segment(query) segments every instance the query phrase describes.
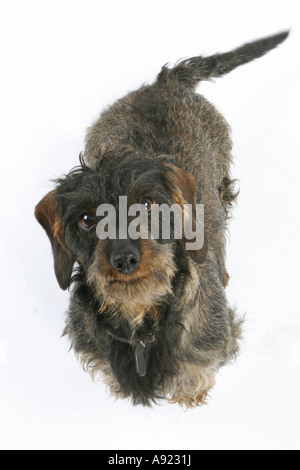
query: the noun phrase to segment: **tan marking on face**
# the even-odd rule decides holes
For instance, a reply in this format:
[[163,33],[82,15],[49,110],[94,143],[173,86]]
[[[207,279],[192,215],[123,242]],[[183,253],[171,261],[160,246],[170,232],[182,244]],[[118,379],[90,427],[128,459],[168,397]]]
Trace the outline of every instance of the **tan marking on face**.
[[118,311],[128,319],[133,326],[140,324],[147,312],[155,317],[157,311],[157,307],[163,298],[168,295],[172,295],[172,281],[176,273],[176,267],[171,246],[167,244],[163,246],[153,239],[148,240],[141,240],[141,264],[135,273],[128,275],[120,274],[112,268],[105,252],[105,242],[100,241],[96,250],[95,258],[88,272],[88,282],[94,289],[101,302],[101,312],[108,311]]

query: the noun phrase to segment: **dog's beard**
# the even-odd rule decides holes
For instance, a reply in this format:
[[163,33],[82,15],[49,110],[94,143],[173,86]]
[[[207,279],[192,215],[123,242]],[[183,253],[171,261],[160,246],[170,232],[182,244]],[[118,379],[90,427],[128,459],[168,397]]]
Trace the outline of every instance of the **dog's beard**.
[[88,282],[92,287],[96,296],[100,302],[100,311],[117,312],[122,314],[132,323],[140,323],[145,314],[151,312],[155,312],[157,307],[164,298],[173,294],[172,287],[172,282],[177,270],[171,245],[162,245],[154,240],[141,240],[142,261],[138,269],[135,273],[128,275],[121,274],[115,271],[111,266],[104,252],[103,246],[99,245],[96,251],[94,260],[88,272]]

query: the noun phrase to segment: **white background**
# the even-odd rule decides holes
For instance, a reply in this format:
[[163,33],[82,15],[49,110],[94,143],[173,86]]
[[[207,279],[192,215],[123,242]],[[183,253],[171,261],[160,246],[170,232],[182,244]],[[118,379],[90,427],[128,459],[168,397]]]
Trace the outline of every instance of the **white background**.
[[[0,1],[0,65],[1,159],[0,186],[1,190],[0,245],[0,449],[11,449],[294,449],[300,449],[300,354],[299,215],[300,147],[299,143],[300,75],[299,45],[300,41],[299,1],[227,0],[194,1],[158,0],[94,1],[90,0]],[[163,64],[176,62],[180,58],[229,50],[248,41],[292,27],[290,39],[265,57],[243,67],[212,83],[204,83],[198,89],[223,113],[233,129],[234,161],[233,176],[239,179],[241,192],[228,239],[228,267],[231,277],[228,297],[238,312],[247,318],[241,355],[236,363],[225,368],[220,372],[208,406],[186,412],[174,404],[145,409],[109,398],[102,383],[94,384],[81,368],[62,333],[69,294],[61,291],[55,281],[50,245],[46,236],[33,217],[34,206],[53,186],[50,180],[67,172],[78,163],[78,156],[83,147],[85,130],[105,106],[144,83],[153,81]]]

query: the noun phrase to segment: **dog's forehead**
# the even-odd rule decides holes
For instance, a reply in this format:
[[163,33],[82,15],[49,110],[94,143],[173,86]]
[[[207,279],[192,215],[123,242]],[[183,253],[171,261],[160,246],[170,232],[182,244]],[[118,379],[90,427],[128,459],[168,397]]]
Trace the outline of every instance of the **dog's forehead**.
[[143,196],[154,196],[155,200],[159,196],[164,200],[169,200],[170,196],[168,188],[166,184],[166,178],[169,168],[161,162],[147,157],[135,157],[122,159],[115,157],[116,158],[104,159],[96,168],[78,168],[70,173],[65,179],[60,181],[60,185],[57,194],[57,199],[63,203],[64,212],[70,213],[75,211],[94,208],[100,204],[107,203],[118,207],[119,201],[119,196],[128,196],[128,203],[133,203]]
[[166,168],[165,167],[162,162],[158,161],[154,158],[143,156],[131,155],[124,157],[116,155],[113,157],[107,158],[103,158],[103,159],[96,168],[99,173],[104,176],[113,174],[121,176],[125,179],[131,180],[130,177],[135,178],[151,170],[162,171]]
[[99,183],[104,190],[105,187],[105,192],[107,196],[113,194],[118,195],[124,195],[134,190],[143,190],[143,187],[150,189],[152,185],[156,187],[160,186],[163,188],[165,184],[165,175],[168,169],[162,163],[146,157],[134,157],[121,160],[106,161],[95,170],[99,179]]

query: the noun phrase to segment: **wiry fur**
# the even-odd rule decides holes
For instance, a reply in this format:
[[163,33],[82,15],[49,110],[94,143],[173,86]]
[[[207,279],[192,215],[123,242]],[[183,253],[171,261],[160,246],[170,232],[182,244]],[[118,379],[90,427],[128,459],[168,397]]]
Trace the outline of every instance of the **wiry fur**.
[[[74,263],[78,263],[77,273],[73,278],[72,296],[65,329],[73,348],[87,370],[95,377],[100,374],[114,396],[131,399],[134,404],[148,405],[161,399],[191,407],[205,403],[210,389],[214,386],[216,371],[237,356],[242,323],[228,304],[224,290],[229,278],[225,266],[225,234],[230,208],[236,196],[230,170],[232,145],[229,126],[219,112],[202,96],[195,93],[194,88],[200,81],[223,75],[236,67],[263,55],[283,41],[289,33],[284,33],[240,47],[232,52],[204,58],[198,57],[182,61],[173,68],[164,67],[154,83],[131,93],[110,106],[88,130],[81,166],[57,182],[57,188],[43,199],[36,208],[36,216],[46,231],[52,244],[57,278],[62,288],[69,287]],[[78,228],[78,217],[82,211],[95,212],[97,206],[104,202],[118,206],[119,195],[127,195],[132,204],[145,195],[153,195],[162,203],[204,203],[205,217],[205,245],[201,252],[188,253],[182,241],[145,240],[137,242],[143,261],[135,274],[123,275],[113,270],[108,257],[109,241],[98,240],[93,231],[83,234]],[[146,345],[147,374],[139,377],[135,364],[135,345],[142,340]]]

